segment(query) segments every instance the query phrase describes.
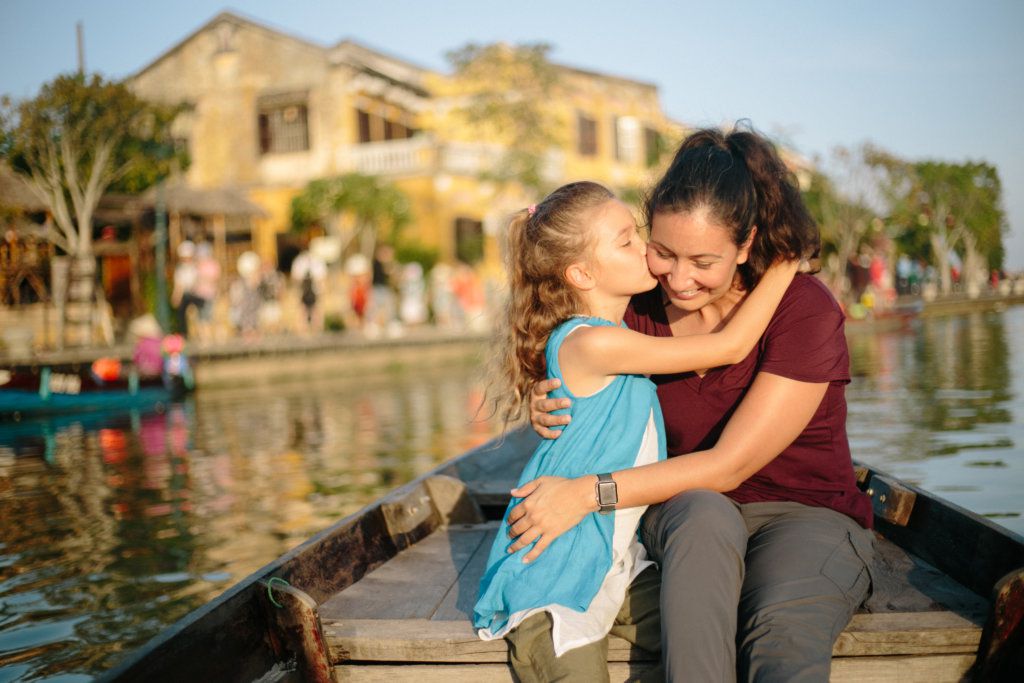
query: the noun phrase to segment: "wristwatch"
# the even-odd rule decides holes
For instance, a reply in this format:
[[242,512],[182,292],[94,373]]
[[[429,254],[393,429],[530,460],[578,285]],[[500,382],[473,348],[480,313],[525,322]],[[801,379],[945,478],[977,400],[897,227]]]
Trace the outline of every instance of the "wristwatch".
[[597,474],[598,480],[595,486],[596,498],[599,508],[600,514],[607,514],[613,512],[618,502],[618,498],[617,485],[610,473]]

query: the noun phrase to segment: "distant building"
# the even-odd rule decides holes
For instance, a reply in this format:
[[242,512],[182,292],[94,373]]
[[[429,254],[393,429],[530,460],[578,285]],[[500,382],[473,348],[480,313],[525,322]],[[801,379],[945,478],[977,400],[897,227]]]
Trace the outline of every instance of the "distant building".
[[[291,200],[311,180],[353,171],[389,178],[410,197],[414,221],[409,230],[423,245],[436,248],[443,260],[497,260],[497,235],[512,205],[496,203],[494,186],[479,177],[502,151],[493,141],[468,140],[443,122],[453,103],[445,95],[449,77],[347,40],[327,48],[230,13],[223,12],[128,79],[129,86],[146,99],[171,103],[186,102],[192,107],[177,123],[177,133],[193,158],[184,180],[197,189],[232,188],[243,190],[266,215],[237,224],[236,231],[251,230],[251,235],[228,235],[229,240],[249,240],[265,258],[277,258],[279,246],[287,243]],[[682,128],[663,114],[655,85],[574,68],[559,67],[572,95],[556,105],[570,129],[562,149],[552,149],[543,172],[553,185],[569,179],[594,179],[617,189],[640,188],[648,182],[665,146],[660,140],[678,138]],[[521,206],[533,198],[523,192]]]

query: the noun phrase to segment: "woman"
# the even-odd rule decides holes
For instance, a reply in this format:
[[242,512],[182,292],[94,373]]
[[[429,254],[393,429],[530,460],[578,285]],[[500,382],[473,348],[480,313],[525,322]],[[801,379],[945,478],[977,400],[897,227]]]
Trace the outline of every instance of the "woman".
[[[642,539],[661,569],[661,649],[666,678],[680,681],[759,680],[828,680],[832,644],[869,591],[872,555],[870,501],[856,489],[845,429],[845,385],[850,380],[842,313],[826,287],[810,275],[797,275],[757,347],[741,364],[698,372],[654,377],[666,424],[669,460],[611,474],[618,492],[594,491],[600,473],[574,479],[539,478],[512,493],[527,499],[509,514],[512,550],[537,542],[527,558],[538,556],[553,539],[580,521],[617,493],[617,508],[654,504],[642,523]],[[688,136],[644,207],[651,229],[647,263],[661,286],[634,299],[625,322],[633,329],[660,337],[712,332],[731,316],[771,263],[782,256],[815,254],[820,239],[792,178],[769,141],[752,132],[703,130]],[[548,381],[537,385],[533,407],[534,429],[552,439],[558,434],[547,428],[567,423],[567,417],[547,414],[569,401],[543,398],[556,385]]]

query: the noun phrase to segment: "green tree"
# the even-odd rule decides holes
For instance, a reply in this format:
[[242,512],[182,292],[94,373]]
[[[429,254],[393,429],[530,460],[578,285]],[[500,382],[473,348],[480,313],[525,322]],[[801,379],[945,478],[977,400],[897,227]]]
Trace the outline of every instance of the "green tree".
[[956,163],[926,160],[912,162],[903,160],[882,150],[872,149],[868,161],[885,173],[884,190],[889,206],[891,220],[902,228],[900,240],[909,253],[927,250],[939,274],[941,292],[947,295],[952,289],[950,257],[954,251],[961,257],[969,286],[980,286],[979,279],[985,269],[1002,267],[1004,252],[1002,239],[1007,229],[1001,198],[1001,183],[996,168],[984,162]]
[[962,234],[959,252],[964,264],[965,272],[974,286],[980,287],[986,271],[1002,268],[1005,255],[1003,238],[1008,228],[1002,205],[1002,187],[997,168],[984,162],[969,162],[961,165],[957,172],[958,182],[962,188],[958,211],[953,214],[954,223]]
[[822,238],[822,254],[826,276],[833,291],[845,293],[850,291],[851,286],[847,274],[847,264],[850,258],[858,253],[860,247],[878,226],[875,213],[867,207],[863,201],[847,197],[838,190],[833,179],[819,171],[813,171],[807,188],[802,194],[810,212],[820,227]]
[[401,240],[401,230],[411,222],[412,217],[408,198],[402,191],[386,180],[358,173],[350,173],[339,176],[311,181],[302,192],[292,200],[292,230],[301,231],[317,224],[322,225],[328,232],[341,238],[342,253],[346,252],[354,242],[359,251],[368,257],[372,256],[377,240],[397,245]]
[[463,104],[453,112],[472,128],[480,132],[483,138],[498,140],[504,148],[500,162],[483,174],[483,178],[501,183],[516,182],[538,193],[546,188],[544,168],[551,150],[561,146],[562,126],[556,112],[550,105],[561,84],[559,68],[549,61],[550,46],[542,43],[511,45],[501,43],[482,45],[470,43],[445,55],[452,67],[457,97]]
[[[95,290],[95,260],[92,247],[94,211],[107,190],[138,193],[169,173],[171,166],[186,167],[188,158],[172,144],[171,124],[182,108],[156,105],[140,99],[122,83],[108,82],[98,75],[62,75],[42,87],[37,97],[14,104],[9,101],[0,120],[0,151],[15,171],[23,174],[33,192],[46,205],[53,220],[46,225],[45,237],[71,257],[68,302],[90,310]],[[78,317],[80,321],[79,339],[91,341],[91,326],[87,315]]]

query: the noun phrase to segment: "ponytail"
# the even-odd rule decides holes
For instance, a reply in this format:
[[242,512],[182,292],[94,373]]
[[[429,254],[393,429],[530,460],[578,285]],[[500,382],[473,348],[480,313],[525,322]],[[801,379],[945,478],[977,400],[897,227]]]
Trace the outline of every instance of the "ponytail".
[[747,263],[739,269],[746,288],[752,288],[774,262],[780,259],[813,259],[820,254],[820,232],[804,203],[796,177],[785,165],[774,146],[764,137],[750,131],[734,131],[725,139],[730,149],[739,158],[743,160],[756,195],[756,213],[753,224],[758,228],[750,248]]

